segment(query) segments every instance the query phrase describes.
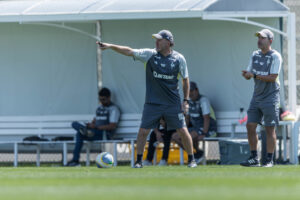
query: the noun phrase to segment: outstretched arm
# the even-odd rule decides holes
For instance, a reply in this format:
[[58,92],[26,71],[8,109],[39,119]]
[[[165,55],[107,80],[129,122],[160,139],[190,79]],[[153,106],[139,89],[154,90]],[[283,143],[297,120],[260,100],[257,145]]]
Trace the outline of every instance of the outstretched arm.
[[98,41],[96,43],[98,44],[101,50],[111,49],[117,52],[126,56],[133,56],[133,49],[129,47],[125,46],[123,46],[112,44],[106,43],[102,43]]

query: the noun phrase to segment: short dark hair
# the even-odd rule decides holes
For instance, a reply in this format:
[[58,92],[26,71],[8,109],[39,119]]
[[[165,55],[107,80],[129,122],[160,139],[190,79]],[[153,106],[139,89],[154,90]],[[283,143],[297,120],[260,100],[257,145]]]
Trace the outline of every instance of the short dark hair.
[[110,97],[111,95],[111,93],[109,89],[105,87],[101,89],[98,93],[99,97],[100,96]]

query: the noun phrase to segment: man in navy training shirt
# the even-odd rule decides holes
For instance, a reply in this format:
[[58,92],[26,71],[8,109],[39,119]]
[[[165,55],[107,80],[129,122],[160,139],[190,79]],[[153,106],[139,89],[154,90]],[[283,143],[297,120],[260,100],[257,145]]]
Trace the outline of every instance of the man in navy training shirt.
[[273,156],[276,144],[276,138],[275,127],[278,126],[279,120],[279,102],[280,97],[279,93],[280,89],[279,78],[279,73],[281,68],[282,60],[280,53],[273,49],[271,47],[274,37],[273,33],[268,29],[264,29],[256,33],[258,40],[258,47],[260,50],[253,51],[247,70],[242,71],[242,75],[246,80],[253,79],[254,81],[254,90],[248,111],[247,110],[248,117],[247,126],[248,140],[251,152],[251,155],[248,159],[241,163],[242,166],[252,167],[253,166],[260,166],[260,163],[258,159],[257,150],[258,137],[256,131],[257,126],[264,118],[264,124],[267,136],[267,160],[261,165],[264,167],[273,167]]
[[[176,129],[182,138],[183,144],[188,154],[188,167],[198,167],[194,159],[192,145],[192,140],[185,123],[184,112],[188,112],[189,80],[186,61],[183,55],[173,50],[174,40],[172,33],[167,30],[162,30],[156,34],[151,35],[156,39],[156,49],[133,49],[129,47],[112,44],[97,42],[102,50],[111,49],[121,54],[132,57],[136,60],[140,61],[146,65],[146,95],[141,125],[137,137],[137,158],[134,168],[143,168],[142,160],[144,149],[149,132],[158,126],[160,118],[164,117],[169,129]],[[179,76],[183,77],[182,78],[183,94],[184,100],[180,101],[179,89],[178,84]]]
[[86,140],[90,141],[97,140],[103,140],[103,131],[106,131],[108,139],[112,139],[115,128],[116,129],[120,116],[120,111],[118,107],[111,101],[111,94],[110,90],[106,88],[102,88],[98,94],[100,105],[96,111],[96,115],[92,122],[84,125],[78,122],[73,122],[72,127],[77,131],[75,147],[73,153],[73,159],[66,166],[79,166],[80,151],[81,151],[83,145],[83,141]]

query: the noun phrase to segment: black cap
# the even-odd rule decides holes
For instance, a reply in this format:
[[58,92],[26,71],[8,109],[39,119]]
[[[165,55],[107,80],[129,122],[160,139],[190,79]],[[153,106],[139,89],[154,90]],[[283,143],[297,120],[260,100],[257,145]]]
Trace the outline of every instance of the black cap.
[[170,41],[171,44],[174,44],[174,39],[172,33],[168,30],[162,30],[160,31],[156,34],[152,34],[152,37],[158,39],[165,39],[169,41]]
[[190,90],[193,90],[198,89],[197,84],[195,82],[191,81],[190,82]]

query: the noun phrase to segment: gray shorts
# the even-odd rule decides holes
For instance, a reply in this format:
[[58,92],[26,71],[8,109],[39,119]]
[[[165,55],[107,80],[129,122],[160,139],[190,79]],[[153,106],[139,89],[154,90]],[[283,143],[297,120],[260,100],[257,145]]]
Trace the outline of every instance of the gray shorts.
[[263,119],[265,127],[266,126],[278,126],[279,122],[279,102],[271,103],[257,102],[251,101],[249,108],[247,112],[248,116],[248,123],[257,123],[261,124]]
[[161,117],[164,117],[167,127],[168,130],[181,128],[186,127],[185,120],[182,109],[181,110],[181,105],[172,106],[168,105],[150,104],[145,104],[142,116],[141,128],[150,129],[157,128]]

